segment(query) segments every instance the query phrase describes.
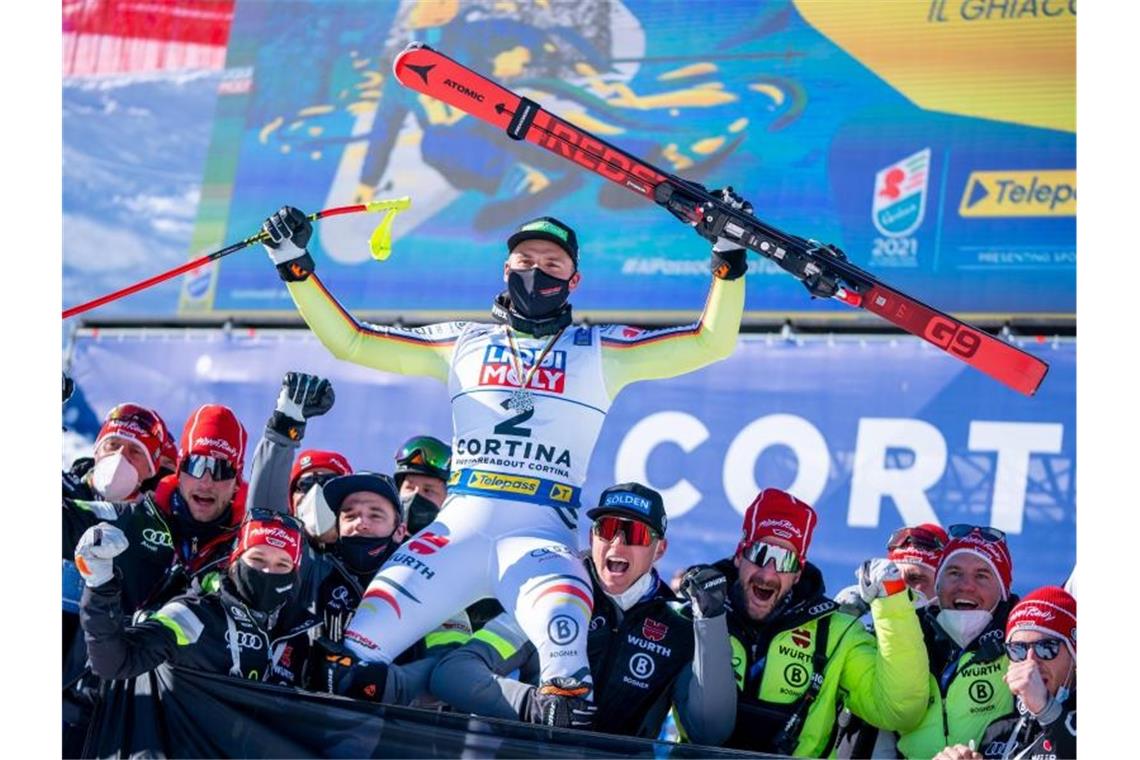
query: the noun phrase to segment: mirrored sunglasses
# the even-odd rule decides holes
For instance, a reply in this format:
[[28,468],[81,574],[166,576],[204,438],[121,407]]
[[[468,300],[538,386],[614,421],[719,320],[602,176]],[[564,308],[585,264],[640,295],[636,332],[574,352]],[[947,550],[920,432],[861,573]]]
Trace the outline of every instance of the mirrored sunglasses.
[[613,541],[620,532],[626,545],[635,546],[648,546],[657,537],[652,529],[646,524],[640,521],[611,516],[602,516],[594,521],[592,530],[595,535],[607,542]]
[[801,569],[801,564],[797,553],[793,550],[758,540],[746,548],[743,553],[743,557],[749,561],[761,567],[770,562],[774,565],[775,572],[786,573],[796,572]]
[[183,459],[180,468],[182,472],[199,479],[209,474],[214,481],[230,480],[237,476],[237,471],[228,460],[204,455],[189,455]]
[[1062,640],[1055,638],[1046,638],[1031,642],[1005,642],[1005,648],[1010,661],[1021,662],[1027,658],[1029,650],[1032,649],[1038,660],[1052,660],[1057,657],[1063,644]]

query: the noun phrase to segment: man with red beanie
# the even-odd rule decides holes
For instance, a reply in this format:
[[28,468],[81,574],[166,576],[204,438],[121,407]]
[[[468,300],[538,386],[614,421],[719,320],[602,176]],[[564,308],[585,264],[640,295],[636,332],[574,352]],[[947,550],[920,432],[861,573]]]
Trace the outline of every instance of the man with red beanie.
[[961,744],[947,747],[935,757],[939,760],[1036,757],[1076,758],[1076,600],[1061,587],[1047,586],[1035,590],[1023,598],[1010,611],[1005,631],[1005,648],[1010,663],[1004,680],[1015,698],[1016,710],[990,723],[976,750]]
[[1011,597],[1012,561],[1003,531],[989,527],[955,523],[946,530],[949,536],[935,578],[936,601],[923,611],[922,626],[930,665],[928,677],[932,699],[920,724],[911,730],[900,732],[897,747],[903,757],[927,759],[949,745],[979,743],[988,724],[1013,709],[1013,699],[1003,679],[1009,663],[1003,644],[1007,617],[1016,598]]
[[98,501],[63,499],[63,547],[65,556],[72,556],[82,534],[101,521],[114,524],[126,535],[130,549],[117,557],[115,563],[122,571],[122,603],[128,614],[142,608],[155,608],[226,562],[230,548],[244,514],[246,488],[241,479],[247,440],[246,431],[230,408],[212,403],[197,408],[188,418],[181,434],[177,473],[163,478],[154,491],[135,501]]
[[824,594],[823,574],[806,560],[818,518],[812,507],[782,490],[764,488],[745,512],[742,536],[733,557],[714,564],[731,582],[727,603],[729,632],[738,689],[735,726],[727,747],[795,756],[821,756],[828,750],[841,697],[852,712],[873,725],[892,730],[909,729],[920,721],[929,696],[925,679],[913,677],[928,668],[917,614],[897,567],[890,560],[869,560],[859,570],[860,589],[875,622],[874,636]]
[[353,474],[354,470],[346,458],[338,452],[311,449],[300,453],[294,463],[289,476],[289,499],[292,512],[302,523],[307,533],[319,547],[324,547],[337,540],[337,516],[325,497],[323,487],[329,481],[340,476]]
[[131,548],[125,532],[105,521],[90,528],[83,535],[76,550],[76,560],[87,581],[80,610],[93,672],[105,679],[127,679],[149,671],[165,662],[204,671],[284,685],[303,686],[309,650],[308,632],[319,624],[316,616],[308,612],[298,594],[305,536],[297,520],[278,511],[254,509],[247,515],[229,559],[227,570],[216,591],[176,596],[136,625],[124,626],[121,573],[113,561]]

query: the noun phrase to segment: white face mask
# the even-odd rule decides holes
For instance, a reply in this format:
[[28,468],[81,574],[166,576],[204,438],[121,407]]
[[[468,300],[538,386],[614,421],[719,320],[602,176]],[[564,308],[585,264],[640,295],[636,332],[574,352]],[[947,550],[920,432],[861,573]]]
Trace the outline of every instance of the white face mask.
[[921,610],[930,605],[930,599],[918,589],[912,588],[910,590],[914,597],[912,604],[916,610]]
[[337,516],[328,505],[323,495],[323,488],[318,484],[310,488],[296,507],[296,517],[301,520],[306,531],[311,536],[316,539],[337,526]]
[[616,595],[605,592],[623,611],[627,611],[646,595],[655,581],[656,576],[652,568],[634,582],[626,591]]
[[960,648],[964,648],[983,632],[993,619],[992,612],[984,610],[962,610],[942,609],[935,620],[943,630]]
[[96,491],[105,499],[109,501],[120,501],[128,498],[136,491],[140,483],[139,473],[134,467],[119,451],[100,460],[93,468],[91,482]]

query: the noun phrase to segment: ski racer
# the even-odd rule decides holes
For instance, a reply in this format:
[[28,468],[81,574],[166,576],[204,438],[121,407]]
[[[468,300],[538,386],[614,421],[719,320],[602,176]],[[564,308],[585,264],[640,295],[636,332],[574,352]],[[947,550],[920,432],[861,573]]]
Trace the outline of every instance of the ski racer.
[[[694,604],[685,608],[653,567],[666,550],[667,519],[661,494],[638,483],[624,483],[607,488],[587,515],[592,519],[590,571],[593,604],[588,637],[589,662],[595,679],[597,715],[591,726],[601,732],[656,738],[671,706],[676,705],[678,719],[691,741],[717,745],[731,733],[735,689],[724,614],[725,578],[709,568],[686,575],[683,584]],[[540,692],[538,687],[507,676],[514,671],[537,673],[537,650],[510,615],[502,614],[473,636],[471,641],[443,658],[432,675],[432,693],[458,710],[482,715],[565,727],[591,725],[588,705],[574,707]]]
[[[713,284],[700,322],[648,332],[622,326],[573,325],[568,296],[581,284],[578,239],[572,229],[550,216],[524,223],[507,241],[508,256],[502,270],[507,289],[492,301],[492,323],[450,322],[414,329],[360,324],[340,306],[314,273],[315,264],[306,247],[313,230],[302,211],[286,206],[264,223],[267,250],[307,324],[336,357],[384,371],[432,377],[447,383],[453,411],[453,457],[446,506],[427,529],[438,539],[417,567],[389,562],[373,580],[345,636],[349,647],[365,660],[389,661],[454,612],[485,596],[495,595],[539,650],[542,691],[569,699],[591,699],[592,687],[585,644],[592,603],[590,580],[573,553],[580,490],[593,447],[613,398],[631,382],[680,375],[730,355],[735,347],[744,300],[745,251],[734,243],[719,240],[713,247]],[[539,558],[532,553],[544,546],[564,548]],[[741,208],[743,201],[726,190],[724,197]]]
[[1005,650],[1011,661],[1004,680],[1015,698],[1017,710],[990,723],[976,749],[960,744],[948,747],[935,756],[936,760],[980,760],[984,758],[1077,758],[1076,733],[1076,600],[1064,589],[1053,586],[1039,588],[1024,597],[1010,611],[1005,633]]
[[819,757],[828,751],[840,698],[859,717],[885,729],[910,729],[917,725],[927,706],[928,686],[922,676],[928,670],[920,625],[909,593],[895,564],[882,559],[866,563],[860,568],[860,586],[876,628],[872,636],[856,618],[839,611],[838,604],[825,596],[821,572],[805,558],[818,520],[811,506],[778,489],[762,489],[745,513],[742,538],[733,557],[712,565],[729,578],[728,627],[738,692],[734,728],[726,746],[783,755]]

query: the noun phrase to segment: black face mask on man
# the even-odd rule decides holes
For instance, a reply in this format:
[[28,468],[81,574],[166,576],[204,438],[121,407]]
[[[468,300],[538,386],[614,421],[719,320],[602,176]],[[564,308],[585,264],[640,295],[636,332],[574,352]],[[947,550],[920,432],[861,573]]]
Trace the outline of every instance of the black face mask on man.
[[401,498],[403,513],[407,516],[408,536],[414,535],[434,521],[441,508],[433,502],[417,492]]
[[385,537],[365,536],[341,536],[336,543],[336,552],[348,569],[357,574],[364,575],[373,575],[395,551],[398,545],[390,536]]
[[528,269],[510,269],[508,275],[508,291],[512,308],[520,315],[527,318],[538,318],[554,313],[565,304],[569,296],[569,279],[560,279],[548,274],[538,267],[533,267]]
[[296,571],[285,573],[268,573],[253,567],[239,559],[232,567],[231,576],[238,594],[252,610],[268,614],[274,613],[293,598],[297,593],[299,577]]

